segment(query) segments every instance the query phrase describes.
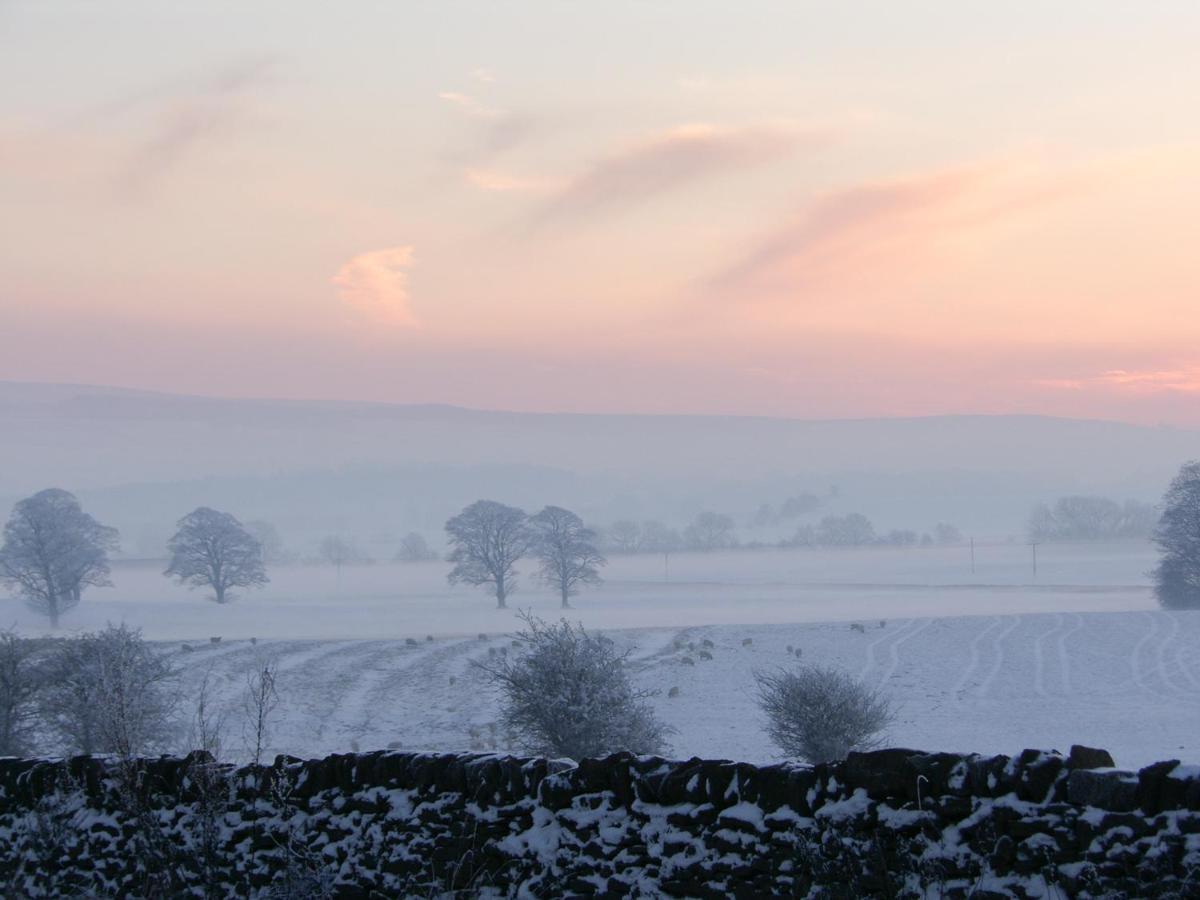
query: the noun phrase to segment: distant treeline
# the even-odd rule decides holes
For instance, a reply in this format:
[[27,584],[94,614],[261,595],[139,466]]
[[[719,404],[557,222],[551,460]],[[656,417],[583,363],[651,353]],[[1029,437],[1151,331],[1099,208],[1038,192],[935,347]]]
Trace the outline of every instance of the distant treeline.
[[964,540],[961,530],[950,523],[937,523],[931,531],[920,532],[909,529],[893,529],[886,532],[877,532],[872,522],[864,514],[827,515],[814,524],[800,524],[791,535],[776,541],[753,540],[744,542],[738,538],[733,518],[725,514],[703,511],[680,531],[657,520],[642,521],[620,520],[597,530],[602,547],[611,554],[666,553],[678,551],[708,552],[724,549],[777,547],[781,548],[890,546],[903,547],[958,544]]
[[1096,540],[1151,537],[1160,517],[1155,506],[1135,500],[1127,500],[1121,503],[1105,497],[1072,495],[1058,498],[1052,505],[1043,503],[1036,506],[1029,517],[1028,534],[1032,541]]

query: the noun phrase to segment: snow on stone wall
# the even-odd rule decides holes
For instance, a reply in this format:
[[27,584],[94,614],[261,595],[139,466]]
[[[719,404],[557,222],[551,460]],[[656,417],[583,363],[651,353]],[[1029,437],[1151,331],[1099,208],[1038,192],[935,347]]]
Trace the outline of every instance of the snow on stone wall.
[[1132,773],[1114,768],[1107,752],[1076,747],[1069,756],[1030,750],[1009,758],[889,749],[822,766],[760,766],[716,760],[673,761],[624,754],[578,763],[488,755],[362,753],[305,761],[281,757],[271,767],[217,767],[202,755],[139,761],[134,767],[87,757],[59,760],[0,759],[0,896],[179,896],[366,897],[417,896],[944,897],[1067,896],[1200,897],[1200,770],[1166,761]]

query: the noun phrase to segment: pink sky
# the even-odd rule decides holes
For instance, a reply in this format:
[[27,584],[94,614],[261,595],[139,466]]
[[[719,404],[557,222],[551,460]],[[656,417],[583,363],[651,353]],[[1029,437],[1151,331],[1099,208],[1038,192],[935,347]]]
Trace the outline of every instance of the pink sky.
[[1200,121],[1192,114],[1200,88],[1200,10],[1192,2],[1017,4],[851,2],[829,10],[806,4],[675,2],[380,5],[351,20],[318,3],[203,4],[187,11],[147,2],[43,4],[21,0],[0,11],[0,80],[25,87],[0,97],[0,379],[101,383],[208,394],[438,402],[532,410],[741,413],[805,417],[1022,412],[1200,425]]

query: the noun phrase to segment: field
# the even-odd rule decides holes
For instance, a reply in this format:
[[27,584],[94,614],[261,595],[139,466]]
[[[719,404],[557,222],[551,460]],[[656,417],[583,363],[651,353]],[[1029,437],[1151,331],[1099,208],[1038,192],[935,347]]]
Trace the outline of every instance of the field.
[[[672,557],[665,573],[662,557],[617,558],[608,568],[605,587],[581,595],[568,615],[633,647],[637,681],[661,691],[654,704],[673,729],[672,753],[762,761],[774,758],[752,700],[754,670],[796,663],[787,647],[800,648],[803,660],[836,664],[887,690],[900,710],[888,743],[934,749],[1011,753],[1027,746],[1067,748],[1073,742],[1106,746],[1125,767],[1169,757],[1200,761],[1200,614],[1162,612],[1155,607],[1145,575],[1155,560],[1146,544],[1041,546],[1035,582],[1029,546],[1004,544],[978,547],[973,577],[966,548],[824,552],[753,551]],[[66,631],[125,620],[168,648],[191,694],[206,672],[228,714],[226,740],[232,756],[242,752],[239,708],[247,674],[259,657],[279,660],[281,696],[269,749],[301,755],[389,747],[436,749],[511,747],[511,739],[496,726],[496,703],[471,662],[511,648],[505,635],[517,625],[512,611],[500,611],[478,590],[446,587],[444,563],[344,568],[277,568],[270,586],[222,608],[161,578],[157,565],[122,565],[114,571],[115,588],[93,591],[65,620]],[[13,599],[0,600],[0,618],[32,633],[45,625]],[[559,615],[555,598],[531,586],[513,599],[544,617]],[[696,653],[707,639],[712,661]]]

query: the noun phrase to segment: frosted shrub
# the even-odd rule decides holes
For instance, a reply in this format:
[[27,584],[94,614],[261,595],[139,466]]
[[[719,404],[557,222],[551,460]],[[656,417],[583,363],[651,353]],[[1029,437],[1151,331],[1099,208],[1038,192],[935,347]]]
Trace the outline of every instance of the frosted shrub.
[[630,651],[619,652],[609,638],[588,633],[580,626],[573,626],[564,620],[550,625],[528,614],[521,615],[526,627],[515,635],[523,652],[475,663],[489,678],[502,697],[502,723],[506,731],[512,732],[526,751],[541,755],[581,759],[626,750],[641,754],[662,752],[668,728],[657,720],[646,700],[656,692],[634,688],[627,675],[626,662]]
[[12,630],[0,630],[0,755],[20,755],[33,750],[32,733],[36,710],[35,701],[44,681],[41,664],[37,656],[38,642],[21,638]]
[[842,759],[852,750],[870,749],[879,745],[882,733],[894,718],[890,702],[879,690],[869,688],[839,669],[810,665],[794,671],[782,669],[775,672],[755,673],[758,704],[766,715],[768,735],[786,754],[815,764]]
[[41,702],[42,713],[70,751],[114,753],[124,759],[165,747],[172,737],[176,674],[170,662],[143,640],[140,631],[121,624],[61,641],[55,648],[49,665],[49,684]]

